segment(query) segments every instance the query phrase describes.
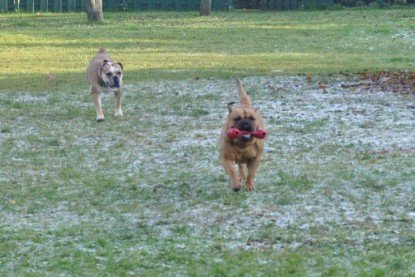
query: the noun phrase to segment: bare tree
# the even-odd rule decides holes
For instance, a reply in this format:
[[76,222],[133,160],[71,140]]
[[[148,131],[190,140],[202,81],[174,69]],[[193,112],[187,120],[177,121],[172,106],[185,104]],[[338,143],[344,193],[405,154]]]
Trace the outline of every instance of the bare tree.
[[103,21],[102,1],[103,0],[86,0],[86,7],[87,17],[89,21],[99,21],[97,22]]
[[211,2],[213,1],[209,0],[200,0],[200,15],[203,16],[209,16],[211,11]]

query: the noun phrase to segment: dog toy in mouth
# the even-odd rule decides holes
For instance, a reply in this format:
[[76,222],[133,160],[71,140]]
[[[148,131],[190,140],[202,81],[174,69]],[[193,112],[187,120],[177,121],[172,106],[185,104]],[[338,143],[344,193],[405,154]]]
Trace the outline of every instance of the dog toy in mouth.
[[265,138],[267,134],[265,130],[259,129],[256,130],[252,132],[247,131],[243,131],[236,128],[230,128],[227,133],[228,135],[231,139],[235,139],[243,135],[248,135],[248,134],[260,139],[264,139]]

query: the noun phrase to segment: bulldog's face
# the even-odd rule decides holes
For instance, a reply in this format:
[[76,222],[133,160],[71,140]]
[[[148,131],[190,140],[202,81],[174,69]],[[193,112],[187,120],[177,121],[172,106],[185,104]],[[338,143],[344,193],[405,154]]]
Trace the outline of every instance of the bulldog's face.
[[[257,111],[251,108],[233,108],[229,106],[230,112],[228,118],[227,124],[229,128],[236,128],[242,131],[246,131],[251,132],[255,131],[258,127],[256,121],[259,115],[258,115]],[[244,142],[247,142],[253,139],[253,135],[248,134],[237,137],[237,139]]]
[[121,63],[115,63],[104,60],[102,65],[101,66],[101,78],[105,84],[105,86],[107,86],[112,89],[119,89],[122,84],[123,71],[123,67]]

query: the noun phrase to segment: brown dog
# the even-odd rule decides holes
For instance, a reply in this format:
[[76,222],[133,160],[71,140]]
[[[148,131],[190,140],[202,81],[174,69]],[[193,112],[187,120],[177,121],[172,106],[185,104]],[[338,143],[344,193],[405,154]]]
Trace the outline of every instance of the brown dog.
[[[224,168],[230,177],[233,191],[239,191],[241,187],[241,181],[245,180],[245,186],[248,191],[254,190],[254,180],[257,169],[260,163],[260,159],[264,148],[264,140],[256,137],[250,134],[243,135],[233,139],[228,136],[228,130],[231,128],[236,128],[242,131],[252,132],[258,129],[265,129],[263,118],[257,110],[252,107],[251,101],[244,89],[238,76],[236,80],[240,103],[240,107],[233,107],[234,101],[228,104],[229,113],[225,124],[222,130],[221,139],[221,156]],[[237,176],[234,165],[235,161],[238,165],[239,169],[239,177]],[[246,167],[249,173],[246,176]]]
[[104,91],[113,91],[116,100],[115,107],[115,116],[123,116],[121,108],[121,99],[122,93],[121,89],[122,85],[123,69],[123,65],[120,63],[116,63],[106,54],[104,49],[100,48],[98,54],[92,59],[87,68],[86,74],[90,87],[90,91],[92,95],[96,110],[96,121],[104,121],[104,115],[102,109],[101,98]]

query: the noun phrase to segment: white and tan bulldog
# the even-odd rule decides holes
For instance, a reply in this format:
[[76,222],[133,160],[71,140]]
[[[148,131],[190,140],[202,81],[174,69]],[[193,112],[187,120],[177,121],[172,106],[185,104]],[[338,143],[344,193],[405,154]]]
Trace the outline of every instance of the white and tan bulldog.
[[104,116],[102,108],[101,99],[104,92],[113,91],[115,98],[115,116],[123,116],[121,105],[123,68],[123,64],[114,62],[106,53],[104,48],[100,48],[98,54],[92,59],[87,68],[86,75],[88,81],[90,85],[90,91],[92,95],[96,110],[96,120],[99,122],[104,120]]

